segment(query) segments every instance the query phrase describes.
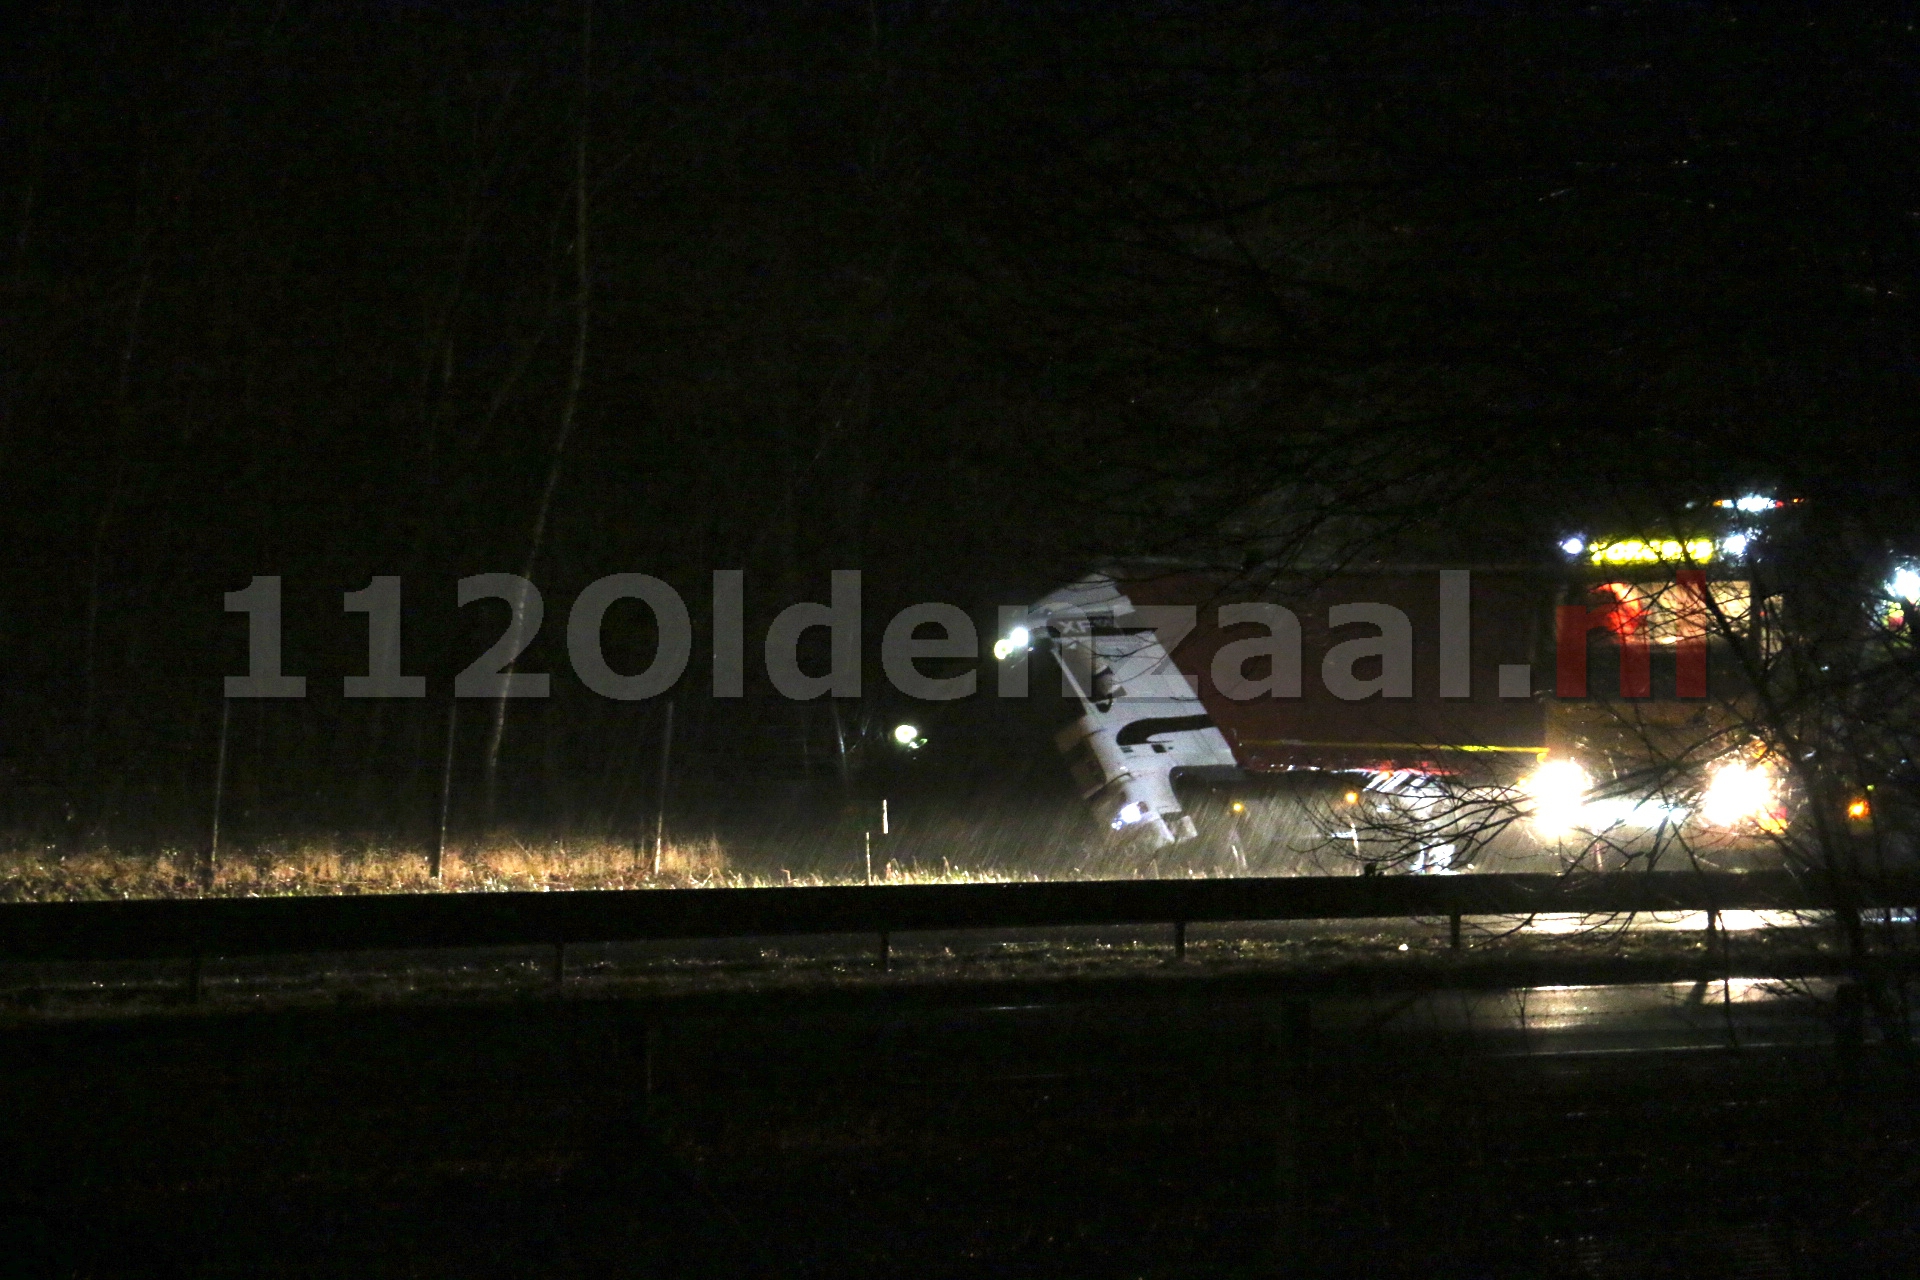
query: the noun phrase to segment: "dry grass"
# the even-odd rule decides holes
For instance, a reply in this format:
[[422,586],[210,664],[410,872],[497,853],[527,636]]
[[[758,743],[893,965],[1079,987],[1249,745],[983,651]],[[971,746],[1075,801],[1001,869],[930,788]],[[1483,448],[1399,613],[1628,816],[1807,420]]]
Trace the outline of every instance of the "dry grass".
[[[506,837],[449,850],[439,881],[429,878],[426,852],[414,847],[390,847],[323,840],[276,843],[223,855],[210,886],[204,884],[201,854],[177,851],[136,855],[101,849],[63,856],[41,849],[0,850],[0,901],[54,901],[157,898],[720,887],[808,887],[862,883],[865,878],[743,870],[716,838],[670,844],[664,849],[659,874],[652,872],[652,850],[605,840],[534,840]],[[893,863],[875,859],[873,884],[997,883],[1048,878],[1036,872],[941,863]]]
[[27,901],[441,892],[546,891],[723,886],[741,883],[720,843],[713,839],[669,845],[663,852],[659,874],[652,872],[652,851],[604,840],[538,841],[505,838],[449,851],[439,881],[431,879],[423,850],[315,841],[266,846],[222,857],[210,886],[203,882],[204,864],[198,854],[168,851],[152,856],[98,850],[59,857],[38,849],[0,852],[0,901]]
[[[202,855],[192,850],[131,854],[106,848],[61,856],[44,848],[0,848],[0,902],[161,898],[724,887],[822,887],[867,883],[864,867],[843,873],[781,870],[765,851],[742,862],[714,837],[668,844],[655,875],[651,849],[603,839],[531,839],[508,835],[449,849],[439,881],[430,878],[423,848],[325,839],[273,842],[223,853],[211,885],[204,884]],[[961,860],[931,857],[925,840],[893,860],[875,852],[871,883],[879,885],[999,883],[1112,878],[1186,878],[1233,874],[1220,868],[1166,866],[1154,861],[1124,865],[1083,858],[1026,859],[1023,867],[961,842]]]

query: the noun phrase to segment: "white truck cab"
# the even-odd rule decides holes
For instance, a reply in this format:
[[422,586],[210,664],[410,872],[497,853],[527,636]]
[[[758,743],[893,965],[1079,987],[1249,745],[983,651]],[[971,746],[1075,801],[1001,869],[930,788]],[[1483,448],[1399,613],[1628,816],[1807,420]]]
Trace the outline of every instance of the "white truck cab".
[[1237,777],[1240,772],[1231,747],[1202,704],[1191,679],[1174,665],[1168,650],[1195,626],[1195,608],[1181,605],[1136,607],[1113,577],[1094,573],[1058,590],[1033,605],[1016,637],[1051,653],[1065,683],[1064,692],[1078,701],[1081,714],[1057,734],[1056,742],[1081,793],[1097,817],[1117,832],[1133,834],[1154,849],[1195,837],[1195,826],[1177,798],[1172,782],[1176,773]]

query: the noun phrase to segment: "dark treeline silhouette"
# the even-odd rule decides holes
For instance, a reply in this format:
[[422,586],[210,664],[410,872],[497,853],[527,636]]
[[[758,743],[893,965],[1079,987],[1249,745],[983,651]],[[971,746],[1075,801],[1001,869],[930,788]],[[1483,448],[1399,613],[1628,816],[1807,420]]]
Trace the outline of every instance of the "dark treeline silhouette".
[[[1601,512],[1662,518],[1678,500],[1761,483],[1815,502],[1839,572],[1913,530],[1915,35],[1896,7],[1399,6],[870,4],[620,7],[38,5],[12,16],[0,89],[0,449],[7,477],[1,784],[14,837],[64,847],[197,841],[208,820],[224,676],[246,670],[245,625],[220,599],[261,573],[283,577],[285,669],[310,679],[302,702],[235,703],[228,718],[231,821],[242,839],[327,830],[428,838],[435,821],[452,677],[508,625],[502,603],[454,607],[461,575],[531,569],[547,614],[519,669],[554,672],[553,697],[508,706],[490,785],[492,705],[461,705],[455,823],[643,834],[654,820],[664,707],[597,698],[568,675],[562,636],[572,596],[603,573],[642,570],[675,583],[694,610],[696,659],[677,699],[670,786],[687,821],[709,828],[777,814],[798,795],[840,812],[901,714],[938,726],[915,781],[959,806],[1061,791],[1041,709],[991,699],[928,710],[888,702],[873,659],[859,704],[780,702],[757,669],[757,638],[780,607],[825,596],[830,569],[863,569],[869,645],[901,604],[950,599],[983,622],[1104,553],[1170,552],[1257,567],[1418,545],[1462,555],[1546,556],[1553,533]],[[346,701],[338,680],[366,669],[366,622],[340,603],[377,573],[404,577],[406,670],[432,677],[423,701]],[[748,697],[707,696],[708,573],[747,569]],[[629,671],[652,649],[641,609],[610,616],[607,653]]]

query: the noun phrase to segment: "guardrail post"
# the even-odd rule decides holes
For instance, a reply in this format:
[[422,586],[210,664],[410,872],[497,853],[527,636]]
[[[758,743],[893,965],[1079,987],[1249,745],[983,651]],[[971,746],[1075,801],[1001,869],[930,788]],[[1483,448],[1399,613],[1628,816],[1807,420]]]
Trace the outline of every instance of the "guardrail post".
[[878,966],[882,971],[890,970],[890,933],[883,929],[879,934]]
[[1186,949],[1186,921],[1177,921],[1174,926],[1175,960],[1184,960]]
[[452,774],[457,728],[458,698],[450,698],[448,711],[442,774],[440,784],[438,822],[434,844],[429,856],[429,878],[437,883],[441,880],[447,841],[451,798]]
[[208,849],[202,880],[204,889],[209,892],[213,889],[217,872],[220,848],[220,828],[224,789],[224,780],[228,750],[228,733],[232,700],[223,695],[213,795],[213,806]]
[[1451,949],[1458,950],[1462,947],[1462,939],[1461,926],[1462,918],[1460,913],[1456,912],[1451,914],[1449,918],[1450,940]]

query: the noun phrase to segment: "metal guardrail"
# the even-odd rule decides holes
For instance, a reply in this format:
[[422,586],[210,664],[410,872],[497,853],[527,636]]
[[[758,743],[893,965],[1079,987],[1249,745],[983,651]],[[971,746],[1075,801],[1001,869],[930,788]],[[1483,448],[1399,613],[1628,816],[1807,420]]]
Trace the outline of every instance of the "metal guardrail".
[[[1384,918],[1450,918],[1457,946],[1460,917],[1564,913],[1601,914],[1755,909],[1819,910],[1832,902],[1818,883],[1783,872],[1709,874],[1688,872],[1589,876],[1497,875],[1270,878],[782,888],[483,893],[0,904],[0,960],[83,961],[509,946],[818,934],[880,934],[883,957],[892,932],[1172,924],[1182,951],[1186,923]],[[1906,872],[1869,886],[1861,906],[1920,906],[1920,873]]]

